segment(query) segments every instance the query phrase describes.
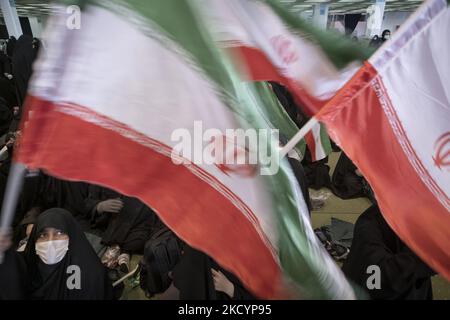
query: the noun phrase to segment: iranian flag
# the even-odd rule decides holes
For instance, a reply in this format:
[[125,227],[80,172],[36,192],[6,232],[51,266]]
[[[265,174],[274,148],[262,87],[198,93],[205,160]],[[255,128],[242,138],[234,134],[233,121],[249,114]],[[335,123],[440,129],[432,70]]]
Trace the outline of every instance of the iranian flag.
[[394,35],[390,41],[386,42],[353,78],[323,110],[316,116],[326,124],[330,135],[359,168],[371,185],[385,219],[402,240],[436,271],[450,280],[450,57],[450,9],[446,0],[430,0],[423,4]]
[[[266,82],[255,82],[251,84],[255,89],[258,96],[261,100],[259,112],[268,126],[274,129],[278,129],[280,135],[284,135],[285,139],[291,140],[300,129],[297,125],[291,118],[279,101],[276,95],[273,91],[270,84]],[[301,161],[305,155],[306,145],[304,138],[294,147],[295,153],[290,154],[296,154],[296,158]]]
[[[327,103],[359,69],[363,61],[369,57],[371,52],[342,37],[325,32],[317,30],[308,23],[290,13],[288,8],[296,3],[285,3],[283,7],[278,1],[230,0],[202,0],[202,7],[208,20],[208,27],[214,38],[220,46],[230,51],[240,64],[240,69],[248,80],[259,81],[276,81],[286,86],[296,99],[298,105],[311,116]],[[313,161],[320,160],[326,157],[332,151],[330,141],[325,127],[318,122],[305,137]]]
[[[286,160],[281,161],[272,175],[264,175],[266,167],[203,161],[197,161],[211,145],[212,138],[218,138],[229,129],[263,130],[270,129],[261,112],[260,99],[255,88],[242,82],[229,61],[210,37],[198,1],[178,0],[151,1],[133,0],[83,0],[81,29],[67,29],[65,10],[49,20],[44,37],[47,45],[34,67],[34,73],[27,100],[27,116],[22,124],[23,134],[15,159],[29,168],[40,168],[51,174],[65,179],[85,181],[109,187],[127,195],[135,196],[154,209],[165,223],[186,242],[213,257],[218,263],[238,276],[247,288],[260,298],[278,298],[351,299],[355,297],[353,291],[338,268],[315,237],[302,194]],[[268,136],[261,144],[277,158],[278,141]],[[179,138],[192,137],[192,143],[181,153]],[[185,152],[192,146],[193,153]]]

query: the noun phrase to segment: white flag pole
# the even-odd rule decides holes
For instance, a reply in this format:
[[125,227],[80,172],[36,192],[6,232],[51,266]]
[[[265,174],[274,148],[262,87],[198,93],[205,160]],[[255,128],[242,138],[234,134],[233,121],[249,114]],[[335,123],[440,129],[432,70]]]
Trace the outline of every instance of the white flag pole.
[[288,153],[290,151],[297,145],[300,141],[318,122],[318,120],[314,117],[312,117],[294,136],[280,151],[280,159],[284,158]]
[[136,268],[112,284],[113,287],[115,287],[119,284],[126,280],[128,278],[134,275],[138,269],[139,268],[139,264],[135,267]]
[[5,145],[0,151],[0,158],[5,154],[8,152],[8,147]]
[[[4,198],[3,201],[1,214],[0,221],[0,237],[5,237],[9,236],[10,232],[11,223],[12,223],[20,192],[21,191],[26,171],[26,167],[20,163],[12,163],[9,174]],[[0,264],[3,263],[4,252],[0,251]]]

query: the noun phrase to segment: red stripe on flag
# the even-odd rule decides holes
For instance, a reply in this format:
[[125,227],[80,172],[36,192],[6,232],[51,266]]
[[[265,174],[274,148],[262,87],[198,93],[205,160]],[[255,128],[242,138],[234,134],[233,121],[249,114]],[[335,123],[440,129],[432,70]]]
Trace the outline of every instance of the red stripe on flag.
[[311,155],[311,161],[313,162],[317,160],[316,153],[316,148],[315,139],[312,131],[309,131],[305,136],[305,140],[309,148]]
[[309,94],[306,90],[302,88],[298,82],[283,75],[282,71],[278,69],[262,51],[256,48],[246,46],[242,44],[234,44],[236,45],[228,48],[231,53],[231,55],[237,57],[247,73],[246,76],[253,81],[271,81],[278,82],[287,87],[292,94],[298,106],[301,106],[303,112],[307,112],[311,116],[317,113],[329,100],[320,100]]
[[317,115],[318,119],[326,124],[331,137],[336,141],[364,175],[374,190],[379,205],[385,219],[402,240],[435,270],[450,280],[450,214],[442,204],[424,183],[415,169],[411,164],[391,126],[374,88],[381,80],[378,76],[376,71],[370,64],[366,64],[324,109]]
[[[25,126],[20,146],[16,154],[17,160],[31,168],[41,168],[58,177],[73,180],[80,180],[110,187],[124,194],[137,197],[157,211],[162,220],[183,239],[191,245],[202,250],[214,258],[220,265],[236,274],[251,291],[263,298],[277,298],[284,297],[281,281],[281,271],[272,251],[253,220],[254,215],[245,218],[242,207],[246,205],[241,203],[240,211],[224,194],[231,191],[222,186],[225,193],[221,193],[199,176],[209,174],[196,167],[190,169],[186,166],[174,164],[170,158],[171,148],[134,131],[130,128],[94,113],[87,108],[61,105],[56,106],[49,102],[34,98],[28,98],[27,104],[32,112]],[[103,121],[109,120],[109,125],[136,136],[137,142],[125,137],[117,132],[83,120],[78,117],[56,111],[56,108],[68,108],[78,111],[82,110]],[[200,170],[197,175],[191,170]],[[215,177],[205,177],[212,181]]]
[[[301,107],[301,111],[307,113],[311,116],[318,112],[329,100],[320,100],[311,95],[305,90],[293,79],[284,76],[282,73],[261,50],[243,45],[234,43],[234,46],[228,47],[229,51],[234,55],[244,64],[244,68],[247,73],[247,77],[253,81],[272,81],[280,83],[287,87],[293,96],[298,106]],[[316,142],[311,131],[305,136],[305,140],[311,153],[312,161],[316,161]]]

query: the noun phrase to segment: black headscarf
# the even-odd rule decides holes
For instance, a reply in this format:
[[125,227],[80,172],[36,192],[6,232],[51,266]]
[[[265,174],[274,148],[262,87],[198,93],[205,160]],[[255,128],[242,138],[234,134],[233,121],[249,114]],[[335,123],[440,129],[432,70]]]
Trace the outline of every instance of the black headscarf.
[[386,39],[386,34],[389,33],[389,34],[391,33],[389,29],[385,29],[382,33],[382,37],[381,38],[383,42],[387,40],[389,39]]
[[344,152],[342,152],[334,170],[331,182],[331,189],[334,194],[338,197],[342,199],[349,199],[361,197],[366,197],[374,203],[376,203],[376,200],[373,191],[368,183],[365,178],[356,174],[357,167],[353,163],[346,155]]
[[36,53],[33,47],[33,38],[28,35],[22,35],[17,41],[13,54],[12,59],[13,70],[13,74],[17,89],[19,103],[22,105],[24,101],[28,87],[28,83],[32,74],[32,65],[36,57]]
[[357,175],[355,172],[358,169],[343,151],[336,165],[332,178],[332,190],[335,195],[342,199],[349,199],[356,198],[364,196],[363,184],[362,182],[363,178]]
[[[57,300],[95,300],[112,299],[112,286],[108,279],[104,268],[95,252],[89,243],[81,228],[69,212],[63,209],[55,208],[46,211],[39,216],[31,234],[24,253],[29,277],[29,294],[32,299]],[[35,246],[37,238],[44,229],[49,227],[61,230],[69,236],[69,245],[68,250],[63,260],[54,265],[45,265],[36,253]],[[81,271],[81,289],[74,289],[70,290],[67,286],[67,279],[72,275],[67,273],[68,266],[78,266]]]

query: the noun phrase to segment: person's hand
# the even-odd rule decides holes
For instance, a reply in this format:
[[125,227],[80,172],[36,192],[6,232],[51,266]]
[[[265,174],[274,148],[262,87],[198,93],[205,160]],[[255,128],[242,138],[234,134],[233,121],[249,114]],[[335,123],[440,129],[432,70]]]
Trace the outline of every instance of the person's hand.
[[231,298],[233,298],[234,294],[234,286],[225,276],[222,272],[211,269],[212,274],[214,283],[215,290],[218,291],[223,292],[229,296]]
[[31,234],[32,230],[34,226],[34,224],[28,224],[26,227],[26,236],[28,239]]
[[12,135],[6,143],[6,147],[9,148],[13,146],[15,142],[15,137],[13,136]]
[[122,200],[118,199],[109,199],[98,203],[96,209],[98,213],[110,212],[111,213],[119,213],[123,207],[123,203]]
[[18,148],[20,144],[21,136],[21,132],[20,130],[16,132],[15,137],[15,147]]

